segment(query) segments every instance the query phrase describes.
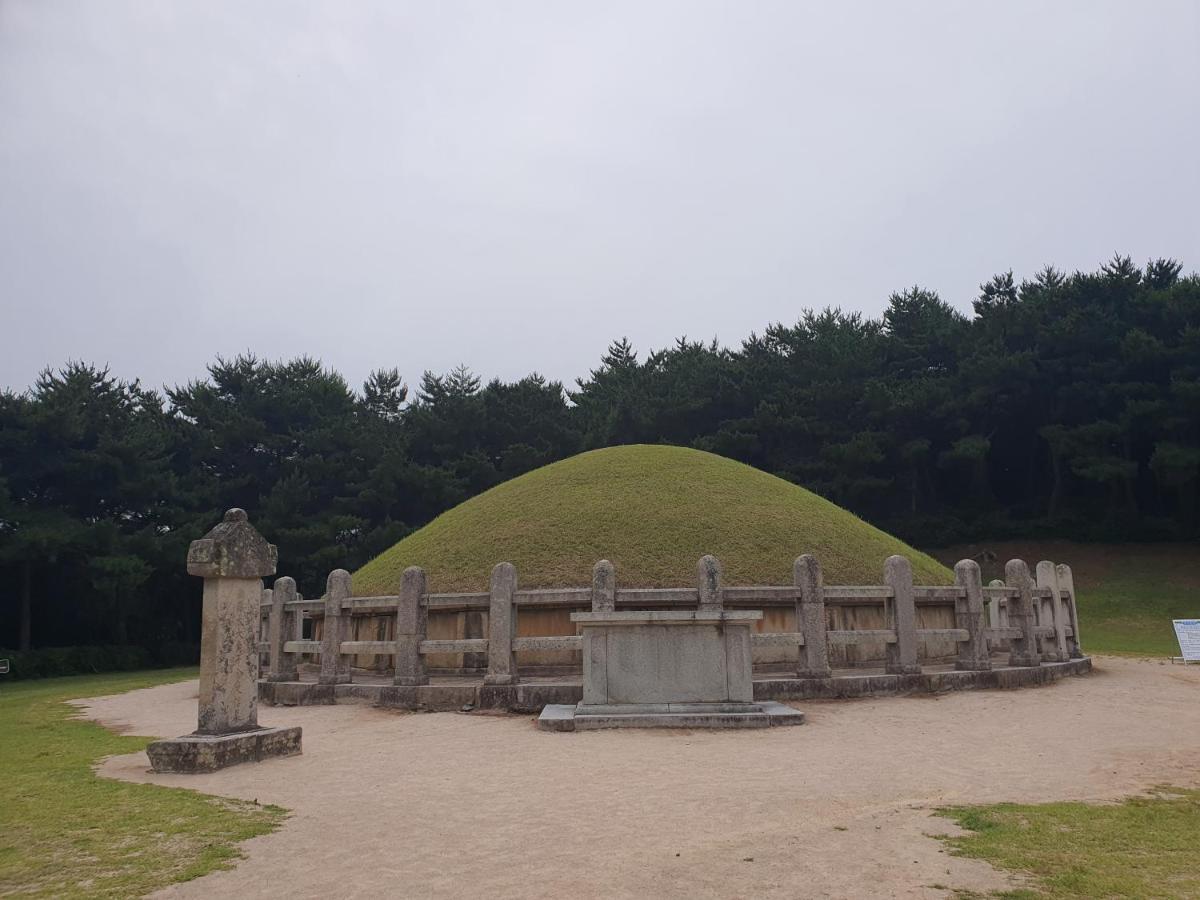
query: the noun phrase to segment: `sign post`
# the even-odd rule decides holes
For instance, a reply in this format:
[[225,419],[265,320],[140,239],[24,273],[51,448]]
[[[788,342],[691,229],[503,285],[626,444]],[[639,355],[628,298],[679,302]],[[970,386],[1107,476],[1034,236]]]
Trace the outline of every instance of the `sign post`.
[[1172,661],[1179,660],[1186,664],[1190,662],[1200,662],[1200,619],[1181,619],[1172,620],[1181,652],[1181,657],[1171,657]]

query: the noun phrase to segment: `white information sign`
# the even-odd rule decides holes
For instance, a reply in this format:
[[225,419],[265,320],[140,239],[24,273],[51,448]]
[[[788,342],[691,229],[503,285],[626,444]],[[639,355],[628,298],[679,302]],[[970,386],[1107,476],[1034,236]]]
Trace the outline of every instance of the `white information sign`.
[[1193,660],[1200,661],[1200,619],[1173,620],[1174,626],[1183,660]]

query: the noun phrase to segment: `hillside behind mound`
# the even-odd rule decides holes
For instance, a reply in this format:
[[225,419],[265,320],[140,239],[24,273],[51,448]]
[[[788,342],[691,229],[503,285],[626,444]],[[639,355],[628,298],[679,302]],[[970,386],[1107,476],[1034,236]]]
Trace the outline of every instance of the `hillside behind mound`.
[[821,563],[826,584],[881,584],[885,558],[900,553],[912,561],[917,583],[942,584],[953,581],[950,571],[932,558],[801,487],[741,463],[690,448],[634,444],[591,451],[529,472],[458,505],[372,560],[353,576],[355,595],[395,594],[404,568],[415,564],[425,568],[431,591],[486,591],[492,567],[503,560],[515,564],[520,588],[590,585],[593,564],[604,557],[615,564],[619,587],[680,587],[694,584],[697,559],[708,552],[721,559],[727,585],[791,584],[793,559],[803,553],[814,553]]

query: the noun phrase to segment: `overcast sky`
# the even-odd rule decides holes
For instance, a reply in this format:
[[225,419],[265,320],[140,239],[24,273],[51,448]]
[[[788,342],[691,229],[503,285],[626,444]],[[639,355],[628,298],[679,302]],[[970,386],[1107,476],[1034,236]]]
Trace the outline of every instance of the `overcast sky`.
[[502,2],[77,2],[0,0],[0,384],[24,389],[44,366],[84,358],[156,387],[197,378],[217,355],[317,356],[358,385],[372,368],[397,366],[409,382],[464,362],[485,377],[517,378],[534,370],[569,383],[595,366],[609,341],[626,334],[643,353],[683,335],[735,344],[772,321],[794,322],[803,308],[836,305],[878,315],[891,291],[920,283],[965,310],[989,275],[1011,268],[1028,277],[1044,264],[1091,270],[1115,253],[1182,258],[1187,270],[1200,269],[1200,2],[1032,3]]

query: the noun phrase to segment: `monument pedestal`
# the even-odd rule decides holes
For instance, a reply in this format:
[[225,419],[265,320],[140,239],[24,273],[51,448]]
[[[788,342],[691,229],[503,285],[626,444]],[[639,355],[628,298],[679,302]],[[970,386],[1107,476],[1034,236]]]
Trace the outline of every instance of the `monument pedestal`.
[[763,617],[761,611],[700,610],[574,613],[570,619],[582,625],[583,661],[583,700],[575,706],[548,705],[538,720],[544,730],[565,731],[623,727],[750,728],[803,723],[804,714],[776,702],[753,702],[750,626]]
[[240,763],[261,761],[266,758],[293,756],[301,753],[301,727],[261,728],[238,733],[214,735],[194,734],[153,742],[146,748],[153,770],[160,773],[192,774],[210,772]]

